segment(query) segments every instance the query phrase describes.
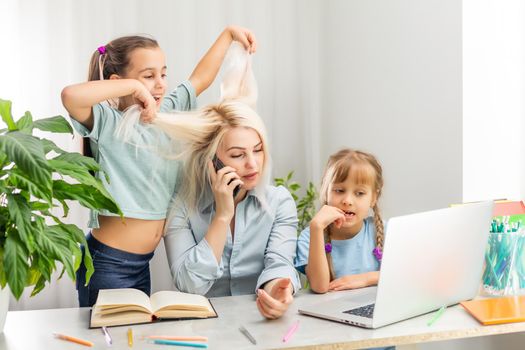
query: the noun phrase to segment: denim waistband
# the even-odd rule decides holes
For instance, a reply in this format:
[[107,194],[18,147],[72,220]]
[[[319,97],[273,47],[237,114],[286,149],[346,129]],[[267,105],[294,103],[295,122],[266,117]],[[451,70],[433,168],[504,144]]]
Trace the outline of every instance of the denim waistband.
[[131,261],[148,261],[152,259],[154,252],[146,254],[139,254],[128,252],[108,246],[103,243],[99,241],[89,232],[86,236],[86,240],[90,250],[97,250],[102,253],[109,255],[118,259],[126,260]]

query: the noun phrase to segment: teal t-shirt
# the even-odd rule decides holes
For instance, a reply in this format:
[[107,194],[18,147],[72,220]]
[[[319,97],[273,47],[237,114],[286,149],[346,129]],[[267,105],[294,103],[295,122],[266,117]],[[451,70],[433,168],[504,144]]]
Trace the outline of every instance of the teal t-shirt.
[[[335,277],[336,279],[346,275],[357,274],[379,270],[379,263],[373,254],[373,250],[376,246],[375,235],[375,229],[373,217],[368,217],[365,221],[359,233],[350,239],[342,240],[332,240],[332,259]],[[295,261],[295,266],[298,271],[305,273],[305,269],[308,261],[310,238],[310,230],[308,226],[301,233],[298,239],[297,246],[297,253]]]
[[[114,133],[123,114],[120,110],[109,107],[106,103],[99,103],[92,107],[94,122],[91,132],[82,124],[71,118],[74,128],[84,137],[89,138],[94,158],[109,177],[109,183],[101,172],[96,174],[119,205],[125,217],[149,220],[158,220],[166,218],[168,206],[175,190],[179,165],[178,161],[163,157],[153,150],[120,141],[115,137]],[[196,97],[195,90],[189,81],[185,81],[163,99],[160,111],[165,112],[176,110],[190,110],[196,108]],[[88,226],[92,228],[98,228],[98,215],[114,216],[116,214],[103,210],[99,212],[91,211]],[[158,144],[158,134],[146,132],[142,134],[144,144]]]

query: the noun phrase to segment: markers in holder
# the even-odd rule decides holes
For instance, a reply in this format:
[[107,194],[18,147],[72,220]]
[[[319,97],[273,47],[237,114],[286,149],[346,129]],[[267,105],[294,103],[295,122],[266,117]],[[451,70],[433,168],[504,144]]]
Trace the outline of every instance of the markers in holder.
[[491,230],[485,255],[485,270],[483,276],[483,287],[485,292],[491,295],[510,295],[521,294],[525,289],[525,232],[521,220],[516,220],[508,216],[501,216],[491,221]]

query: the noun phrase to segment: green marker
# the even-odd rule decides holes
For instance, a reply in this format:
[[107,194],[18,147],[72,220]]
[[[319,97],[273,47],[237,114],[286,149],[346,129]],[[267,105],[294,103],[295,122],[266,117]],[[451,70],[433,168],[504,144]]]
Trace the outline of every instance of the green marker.
[[433,317],[427,324],[427,326],[432,326],[441,316],[444,312],[447,306],[445,305],[444,305],[435,313]]

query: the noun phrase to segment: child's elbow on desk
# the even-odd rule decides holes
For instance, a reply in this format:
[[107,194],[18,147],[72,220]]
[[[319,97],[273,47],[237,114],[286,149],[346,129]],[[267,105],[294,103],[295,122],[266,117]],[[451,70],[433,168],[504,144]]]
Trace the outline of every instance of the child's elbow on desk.
[[318,294],[323,294],[327,293],[329,289],[328,288],[328,284],[322,285],[315,285],[314,283],[310,282],[310,287],[312,291]]

